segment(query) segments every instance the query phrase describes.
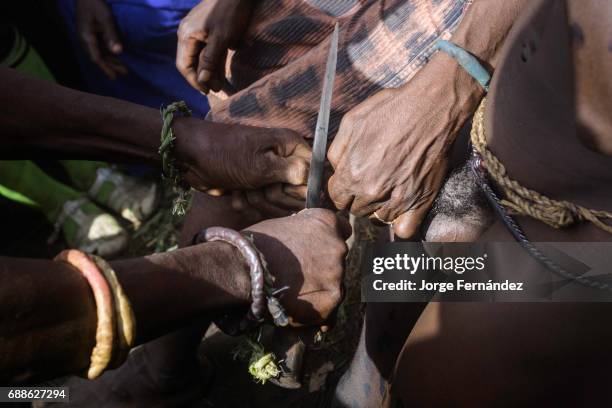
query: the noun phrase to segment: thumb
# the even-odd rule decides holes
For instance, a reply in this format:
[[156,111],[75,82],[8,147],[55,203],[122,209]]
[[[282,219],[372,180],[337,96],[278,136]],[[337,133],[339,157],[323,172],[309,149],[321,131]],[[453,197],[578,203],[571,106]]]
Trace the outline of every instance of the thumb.
[[393,223],[393,232],[399,237],[403,239],[409,239],[416,235],[419,231],[419,227],[426,216],[430,208],[431,207],[425,204],[418,207],[419,208],[412,209],[402,214],[395,219]]
[[284,183],[292,185],[302,185],[306,183],[308,177],[309,167],[309,162],[303,157],[296,156],[282,157],[274,155],[271,161],[271,165],[272,171],[268,172],[269,178],[265,184],[278,183]]
[[213,36],[206,44],[200,54],[198,68],[198,75],[197,79],[201,86],[208,83],[213,77],[215,69],[219,66],[218,62],[226,48],[223,46],[222,42],[219,38]]

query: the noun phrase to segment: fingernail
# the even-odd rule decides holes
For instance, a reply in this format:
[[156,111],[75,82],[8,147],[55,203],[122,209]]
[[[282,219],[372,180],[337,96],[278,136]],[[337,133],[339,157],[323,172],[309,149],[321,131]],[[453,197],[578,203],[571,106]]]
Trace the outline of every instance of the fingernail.
[[111,51],[115,54],[120,54],[122,51],[122,45],[118,43],[111,43],[110,45]]
[[198,82],[203,83],[207,82],[210,78],[211,74],[210,71],[206,70],[201,70],[198,76]]

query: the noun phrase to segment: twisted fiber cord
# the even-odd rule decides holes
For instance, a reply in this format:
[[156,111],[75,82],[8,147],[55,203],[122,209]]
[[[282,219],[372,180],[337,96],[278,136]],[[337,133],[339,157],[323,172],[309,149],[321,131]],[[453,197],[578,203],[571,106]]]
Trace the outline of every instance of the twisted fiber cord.
[[506,198],[501,200],[502,205],[519,215],[526,215],[543,222],[555,228],[567,227],[581,221],[589,221],[602,230],[612,234],[612,226],[602,222],[606,219],[612,219],[612,213],[605,211],[589,209],[567,201],[560,201],[554,200],[524,186],[509,177],[504,166],[488,148],[484,126],[484,117],[486,98],[484,98],[474,115],[471,133],[471,143],[482,158],[486,169],[489,174],[502,190]]
[[163,124],[161,132],[161,144],[159,148],[159,153],[162,159],[162,172],[165,177],[170,179],[173,183],[175,192],[179,194],[174,198],[172,213],[181,216],[185,215],[189,202],[190,190],[183,180],[181,171],[177,168],[175,159],[172,153],[175,137],[171,125],[174,118],[174,114],[178,112],[185,116],[191,116],[192,112],[184,101],[178,101],[161,108],[161,113]]

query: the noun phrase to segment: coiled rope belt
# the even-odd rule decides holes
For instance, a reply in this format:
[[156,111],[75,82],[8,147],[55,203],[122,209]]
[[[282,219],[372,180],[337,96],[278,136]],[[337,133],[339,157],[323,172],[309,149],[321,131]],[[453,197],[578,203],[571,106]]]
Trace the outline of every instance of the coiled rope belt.
[[489,177],[494,180],[505,197],[499,201],[505,207],[515,214],[528,216],[543,222],[550,226],[557,228],[563,228],[582,221],[587,221],[608,233],[612,233],[612,225],[606,224],[603,220],[612,220],[612,213],[605,211],[589,209],[567,201],[560,201],[552,199],[523,186],[517,181],[509,177],[505,167],[495,155],[488,149],[484,123],[484,116],[486,101],[484,97],[474,116],[471,132],[471,143],[476,152],[480,155]]
[[[554,200],[527,188],[509,177],[504,166],[488,148],[484,124],[484,115],[487,98],[483,98],[473,118],[471,134],[472,156],[469,161],[470,167],[482,191],[490,204],[516,241],[535,259],[551,271],[564,278],[574,280],[585,286],[603,290],[612,291],[612,284],[576,274],[566,269],[540,251],[527,237],[519,225],[508,212],[509,210],[517,214],[529,216],[556,228],[562,228],[581,221],[589,221],[604,231],[612,233],[612,226],[604,223],[602,219],[612,219],[612,213],[590,209],[565,201]],[[455,44],[441,40],[437,42],[437,48],[451,56],[488,92],[491,76],[474,56]],[[500,198],[489,183],[489,179],[494,180],[506,199]]]

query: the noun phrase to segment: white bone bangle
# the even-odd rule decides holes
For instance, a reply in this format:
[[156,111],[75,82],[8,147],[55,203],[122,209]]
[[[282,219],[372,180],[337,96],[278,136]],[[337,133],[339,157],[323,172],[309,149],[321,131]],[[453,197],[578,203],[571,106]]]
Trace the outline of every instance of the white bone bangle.
[[108,283],[102,272],[88,255],[78,250],[72,249],[61,251],[53,260],[60,261],[68,263],[77,269],[87,281],[93,293],[96,305],[97,323],[95,340],[96,338],[96,343],[91,353],[89,369],[87,369],[86,377],[91,380],[97,378],[108,366],[111,360],[113,350],[116,325],[112,294]]
[[122,287],[119,282],[115,273],[111,266],[101,257],[94,255],[89,255],[103,274],[109,286],[113,299],[117,333],[118,351],[112,358],[112,367],[117,367],[125,361],[129,353],[130,349],[134,346],[136,334],[135,333],[136,329],[135,318],[131,304]]

